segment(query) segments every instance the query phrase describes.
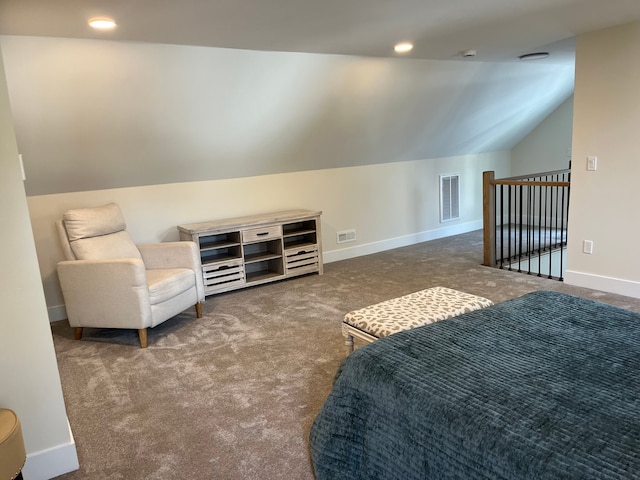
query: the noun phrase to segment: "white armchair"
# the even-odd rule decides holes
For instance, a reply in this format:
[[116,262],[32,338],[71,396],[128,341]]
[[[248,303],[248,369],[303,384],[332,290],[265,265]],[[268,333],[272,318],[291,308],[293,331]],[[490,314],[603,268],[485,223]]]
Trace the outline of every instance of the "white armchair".
[[56,265],[70,325],[75,328],[75,339],[82,339],[83,327],[137,329],[142,349],[147,347],[147,328],[156,326],[190,307],[195,305],[197,318],[201,318],[204,289],[199,251],[194,243],[186,241],[136,245],[127,232],[124,218],[118,204],[112,203],[100,207],[69,210],[56,224],[66,259]]

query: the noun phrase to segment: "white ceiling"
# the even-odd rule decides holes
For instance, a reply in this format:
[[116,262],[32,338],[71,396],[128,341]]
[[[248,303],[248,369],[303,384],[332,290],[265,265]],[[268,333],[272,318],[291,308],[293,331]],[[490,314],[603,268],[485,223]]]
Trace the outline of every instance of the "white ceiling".
[[[461,58],[460,51],[477,49],[476,61],[512,61],[520,54],[547,49],[551,54],[549,62],[573,61],[574,35],[634,21],[640,19],[640,0],[274,0],[0,0],[0,34],[106,39],[261,50],[376,56],[394,56],[392,45],[400,41],[411,41],[416,45],[409,58],[448,60]],[[87,19],[95,16],[111,16],[118,22],[117,30],[110,32],[96,32],[86,25]]]

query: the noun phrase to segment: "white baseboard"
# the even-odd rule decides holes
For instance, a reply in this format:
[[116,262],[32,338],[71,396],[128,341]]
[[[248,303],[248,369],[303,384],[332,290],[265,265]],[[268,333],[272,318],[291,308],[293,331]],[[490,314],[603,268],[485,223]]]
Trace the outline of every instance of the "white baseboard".
[[473,231],[483,228],[482,220],[459,224],[399,237],[384,240],[376,242],[323,252],[323,263],[329,263],[344,260],[370,254],[432,240]]
[[69,443],[60,445],[43,451],[28,454],[22,473],[25,480],[47,480],[57,476],[77,470],[79,465],[74,438],[69,425]]
[[53,322],[62,320],[67,319],[67,315],[65,305],[51,306],[47,307],[49,319],[50,322]]
[[564,277],[564,282],[569,285],[593,289],[626,296],[634,298],[640,298],[640,282],[637,282],[609,277],[596,275],[568,270],[566,270]]

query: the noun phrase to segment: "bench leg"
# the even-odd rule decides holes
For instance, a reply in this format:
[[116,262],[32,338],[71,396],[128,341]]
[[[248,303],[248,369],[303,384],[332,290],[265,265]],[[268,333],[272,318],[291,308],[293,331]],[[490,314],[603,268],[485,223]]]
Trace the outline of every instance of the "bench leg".
[[348,333],[345,333],[345,343],[347,350],[347,355],[348,355],[354,351],[354,341],[353,336]]

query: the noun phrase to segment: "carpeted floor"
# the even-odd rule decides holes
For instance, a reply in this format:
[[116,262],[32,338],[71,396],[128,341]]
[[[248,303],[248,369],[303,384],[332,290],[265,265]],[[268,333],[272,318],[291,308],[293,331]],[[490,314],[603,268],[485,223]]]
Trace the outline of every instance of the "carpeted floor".
[[76,342],[67,321],[51,324],[68,414],[78,450],[80,469],[57,479],[208,479],[313,480],[307,442],[310,426],[331,388],[332,378],[346,352],[340,327],[345,312],[415,291],[439,285],[486,297],[497,303],[538,289],[556,290],[583,296],[640,312],[640,300],[565,285],[560,282],[482,266],[482,235],[480,231],[325,265],[325,275],[312,275],[207,298],[202,319],[197,319],[191,310],[149,331],[149,348],[140,350],[136,331],[85,329],[84,339]]

